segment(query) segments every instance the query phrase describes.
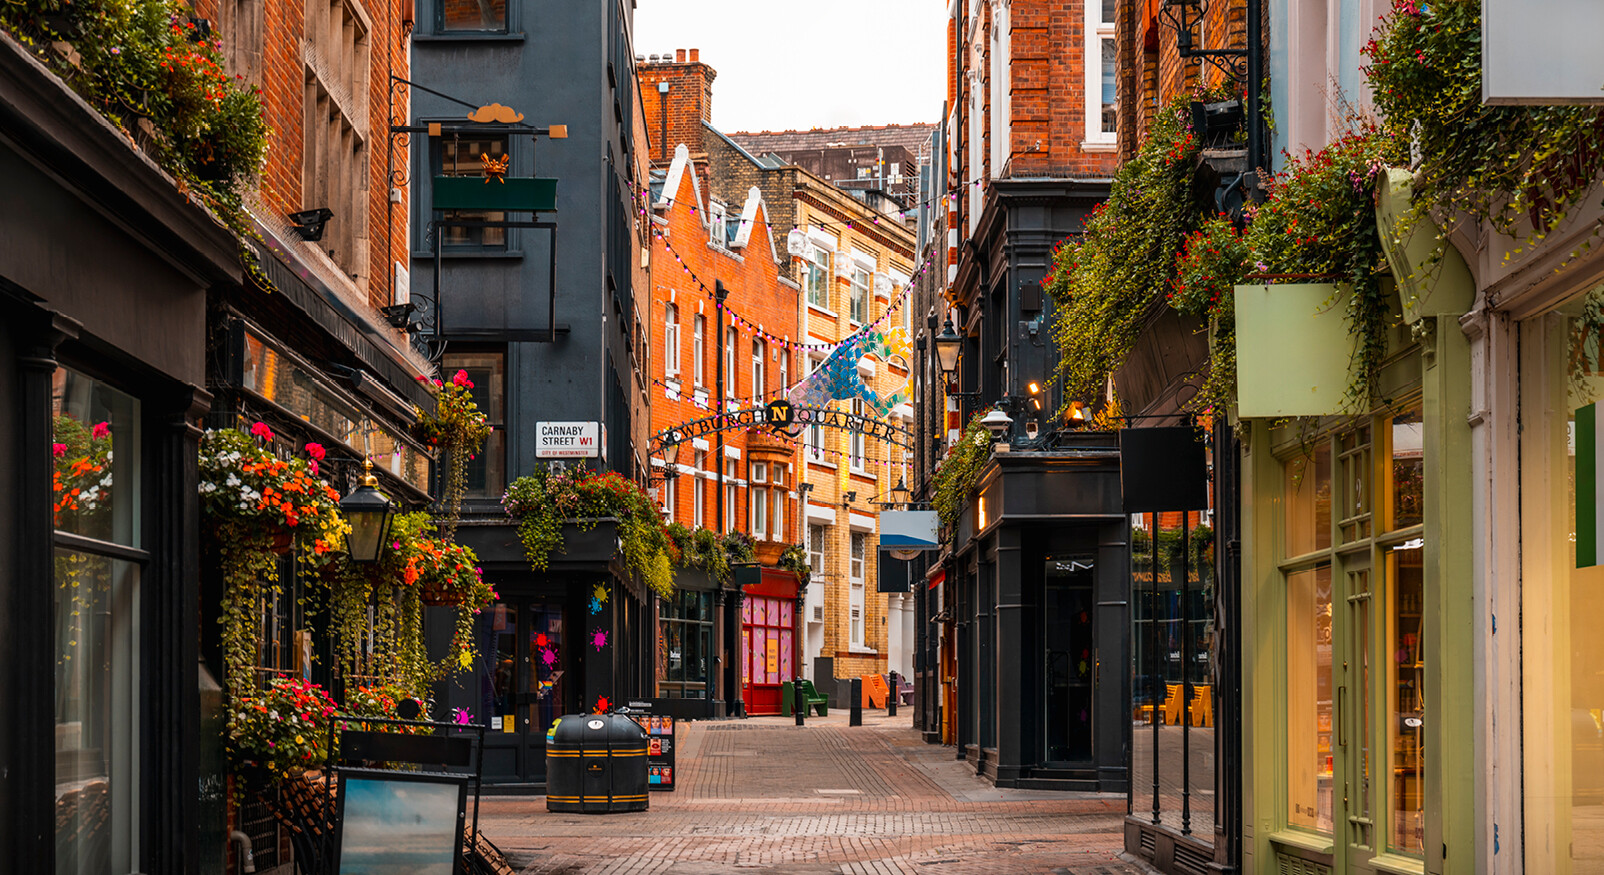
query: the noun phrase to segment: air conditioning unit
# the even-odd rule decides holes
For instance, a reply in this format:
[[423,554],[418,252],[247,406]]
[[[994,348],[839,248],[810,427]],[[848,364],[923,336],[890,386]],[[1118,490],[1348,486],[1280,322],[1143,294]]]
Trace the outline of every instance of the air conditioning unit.
[[824,605],[814,605],[812,609],[812,620],[815,622],[822,622],[824,619]]

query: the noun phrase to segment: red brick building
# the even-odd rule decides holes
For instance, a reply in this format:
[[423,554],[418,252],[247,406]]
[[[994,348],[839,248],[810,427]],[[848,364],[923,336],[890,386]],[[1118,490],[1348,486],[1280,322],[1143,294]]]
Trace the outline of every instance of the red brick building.
[[[653,172],[649,202],[654,240],[652,250],[650,377],[658,394],[652,406],[653,432],[660,433],[709,417],[762,408],[765,401],[782,398],[798,374],[797,288],[780,275],[785,256],[775,250],[767,204],[756,186],[742,200],[725,203],[705,191],[704,169],[681,142],[667,165]],[[800,657],[796,625],[799,589],[795,575],[774,568],[783,549],[798,540],[797,453],[793,445],[761,428],[728,427],[689,435],[651,463],[662,477],[659,493],[667,519],[689,527],[749,533],[756,542],[761,580],[730,589],[721,581],[697,581],[695,573],[683,573],[675,599],[662,605],[663,646],[659,647],[658,696],[674,698],[705,698],[734,712],[740,703],[751,713],[779,713],[781,680],[794,677]],[[692,652],[727,654],[722,665],[736,667],[730,678],[713,677],[713,661],[692,662]],[[721,306],[716,294],[721,285],[727,295]]]

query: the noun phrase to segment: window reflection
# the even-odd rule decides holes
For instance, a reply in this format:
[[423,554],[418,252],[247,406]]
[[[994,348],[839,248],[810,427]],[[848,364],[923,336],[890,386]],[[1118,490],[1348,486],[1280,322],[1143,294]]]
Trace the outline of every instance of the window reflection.
[[1322,439],[1309,455],[1298,455],[1284,466],[1285,536],[1284,554],[1288,558],[1331,547],[1331,462],[1329,445]]
[[139,402],[130,396],[76,372],[59,368],[54,374],[52,436],[54,525],[58,530],[127,546],[139,546],[138,530],[134,523],[139,513],[138,462],[141,448],[138,424]]
[[1420,524],[1423,519],[1423,428],[1419,406],[1392,419],[1391,424],[1391,472],[1393,529],[1400,529]]
[[1323,566],[1287,574],[1288,638],[1287,662],[1288,813],[1288,824],[1330,833],[1333,821],[1332,794],[1333,766],[1332,733],[1332,597],[1330,565]]
[[1424,845],[1425,720],[1427,708],[1424,683],[1423,610],[1423,545],[1414,540],[1391,550],[1387,558],[1390,598],[1390,621],[1387,633],[1391,698],[1388,733],[1394,779],[1391,847],[1405,852],[1422,853]]

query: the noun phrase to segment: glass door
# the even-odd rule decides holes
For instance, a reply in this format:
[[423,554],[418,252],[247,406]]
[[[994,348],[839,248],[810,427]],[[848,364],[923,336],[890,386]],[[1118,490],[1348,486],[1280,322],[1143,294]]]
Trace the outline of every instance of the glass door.
[[574,708],[567,691],[574,686],[567,678],[570,668],[560,604],[509,597],[481,611],[478,619],[481,644],[479,694],[474,718],[487,724],[485,773],[487,781],[501,783],[527,783],[545,780],[544,737],[553,721]]
[[1045,678],[1045,725],[1043,760],[1047,763],[1067,764],[1088,762],[1092,760],[1093,681],[1094,653],[1092,584],[1095,565],[1092,556],[1047,557],[1043,595]]

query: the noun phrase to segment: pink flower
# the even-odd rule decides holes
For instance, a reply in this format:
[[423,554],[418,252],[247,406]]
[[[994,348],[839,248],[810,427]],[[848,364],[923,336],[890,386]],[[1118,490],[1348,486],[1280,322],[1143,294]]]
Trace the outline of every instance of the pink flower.
[[250,432],[252,436],[267,441],[273,440],[274,434],[270,427],[259,421],[252,425]]
[[92,431],[92,437],[97,439],[107,437],[110,431],[108,423],[103,421],[93,426]]
[[452,380],[453,384],[459,387],[466,388],[472,388],[473,384],[464,370],[459,370],[454,376]]
[[321,444],[315,443],[307,443],[304,448],[307,455],[313,459],[320,461],[326,457],[326,450]]
[[53,455],[57,458],[65,457],[67,450],[67,446],[62,443],[53,443]]

